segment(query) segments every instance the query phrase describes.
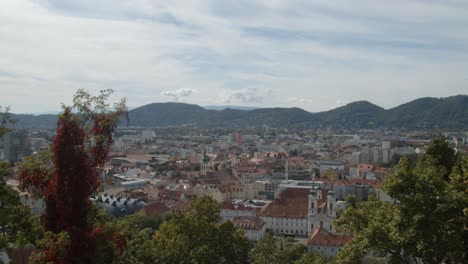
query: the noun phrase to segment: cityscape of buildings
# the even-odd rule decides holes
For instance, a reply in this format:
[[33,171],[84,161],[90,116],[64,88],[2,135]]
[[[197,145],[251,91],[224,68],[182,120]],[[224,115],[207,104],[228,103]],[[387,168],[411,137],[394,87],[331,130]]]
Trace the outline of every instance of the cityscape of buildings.
[[[107,161],[101,174],[101,190],[90,200],[115,218],[131,214],[138,214],[150,217],[168,214],[171,210],[185,208],[193,196],[208,196],[222,204],[219,222],[230,221],[244,231],[246,237],[254,243],[258,242],[269,232],[277,236],[291,237],[311,250],[318,250],[329,256],[335,256],[351,238],[351,234],[337,232],[333,222],[347,206],[346,198],[351,194],[359,201],[365,201],[373,194],[385,201],[393,200],[380,189],[386,175],[393,172],[395,166],[401,156],[417,156],[424,153],[431,139],[439,135],[418,131],[412,132],[368,130],[346,131],[315,130],[303,131],[267,128],[242,131],[213,129],[180,128],[120,128],[117,132]],[[12,164],[18,164],[23,158],[49,148],[55,134],[54,130],[20,129],[8,133],[0,146],[0,158]],[[468,133],[448,132],[443,134],[457,152],[468,153]],[[33,214],[41,214],[46,207],[43,201],[26,192],[21,192],[22,202],[31,207]],[[14,176],[7,183],[15,188],[18,183]]]

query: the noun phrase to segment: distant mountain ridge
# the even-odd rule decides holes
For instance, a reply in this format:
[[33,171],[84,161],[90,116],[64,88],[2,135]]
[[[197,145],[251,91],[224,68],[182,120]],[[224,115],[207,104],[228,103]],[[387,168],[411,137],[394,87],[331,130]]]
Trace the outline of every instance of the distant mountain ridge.
[[[300,108],[261,108],[250,110],[243,110],[227,108],[222,110],[210,110],[194,104],[178,103],[155,103],[142,106],[129,111],[130,126],[143,127],[162,127],[187,125],[201,127],[231,127],[235,128],[267,126],[281,128],[314,128],[330,126],[334,128],[395,128],[418,129],[468,129],[468,95],[458,95],[444,98],[421,98],[387,110],[383,108],[366,101],[358,101],[327,111],[315,113],[311,113]],[[13,115],[18,120],[17,127],[53,128],[56,124],[56,115]]]

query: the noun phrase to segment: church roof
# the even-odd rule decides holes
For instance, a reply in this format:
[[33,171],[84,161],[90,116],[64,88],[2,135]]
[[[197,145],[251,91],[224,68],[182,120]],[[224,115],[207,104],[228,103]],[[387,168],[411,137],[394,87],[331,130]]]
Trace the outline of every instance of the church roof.
[[308,214],[308,198],[309,190],[300,188],[287,188],[272,202],[258,215],[265,217],[290,218],[306,218]]
[[256,216],[236,216],[232,221],[232,223],[236,226],[245,230],[259,230],[266,224],[263,220]]
[[324,229],[320,227],[314,229],[313,230],[310,237],[309,236],[308,245],[311,246],[325,246],[342,247],[346,245],[352,238],[352,236],[348,235],[335,235],[330,233]]

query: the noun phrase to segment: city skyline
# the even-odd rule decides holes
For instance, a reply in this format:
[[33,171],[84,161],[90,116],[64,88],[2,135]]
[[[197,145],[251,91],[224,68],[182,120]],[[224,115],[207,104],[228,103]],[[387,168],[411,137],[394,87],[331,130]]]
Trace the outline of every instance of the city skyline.
[[445,97],[468,93],[468,31],[465,26],[468,22],[468,4],[460,1],[403,1],[396,3],[361,1],[352,3],[321,1],[237,1],[233,3],[222,1],[192,1],[173,3],[164,1],[75,1],[18,0],[0,2],[0,76],[1,106],[12,106],[12,113],[29,113],[53,111],[59,108],[61,103],[70,103],[71,96],[80,88],[96,91],[110,88],[116,91],[114,98],[127,97],[129,106],[136,107],[150,103],[174,101],[204,105],[234,105],[260,107],[299,107],[312,112],[326,111],[354,101],[365,100],[388,109],[421,97]]

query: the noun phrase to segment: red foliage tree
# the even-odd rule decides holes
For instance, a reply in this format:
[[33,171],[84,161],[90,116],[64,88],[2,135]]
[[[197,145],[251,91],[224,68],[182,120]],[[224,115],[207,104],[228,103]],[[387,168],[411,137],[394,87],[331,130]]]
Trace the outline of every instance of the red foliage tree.
[[53,144],[54,170],[50,182],[45,193],[45,197],[47,205],[44,220],[44,225],[47,230],[56,233],[63,231],[68,232],[71,238],[69,256],[84,256],[92,254],[91,229],[88,219],[91,204],[88,196],[94,193],[99,185],[98,178],[98,172],[93,165],[93,161],[85,150],[86,133],[80,126],[79,120],[72,114],[70,109],[66,108],[58,123],[57,135]]
[[[91,208],[90,196],[97,191],[99,184],[100,167],[104,165],[119,118],[126,110],[124,99],[113,111],[108,110],[106,99],[111,94],[110,90],[103,91],[99,97],[92,97],[85,91],[79,90],[74,99],[74,107],[64,107],[64,112],[59,118],[57,126],[57,132],[52,149],[53,163],[52,173],[49,178],[44,176],[44,171],[36,166],[24,166],[26,169],[20,171],[20,183],[23,188],[37,190],[44,195],[46,206],[43,222],[44,229],[57,234],[64,232],[68,233],[70,239],[64,261],[68,263],[77,263],[90,262],[94,253],[94,231],[92,225],[89,221]],[[78,112],[73,112],[74,108]],[[94,108],[90,108],[94,104]]]

